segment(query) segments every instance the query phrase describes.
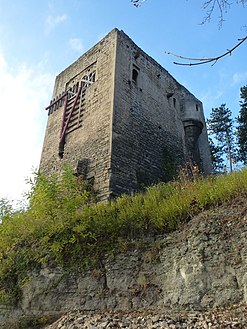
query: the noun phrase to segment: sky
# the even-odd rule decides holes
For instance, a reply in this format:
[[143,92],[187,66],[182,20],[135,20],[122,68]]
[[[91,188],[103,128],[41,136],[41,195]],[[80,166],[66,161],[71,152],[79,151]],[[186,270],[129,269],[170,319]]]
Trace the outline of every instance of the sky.
[[247,85],[247,41],[230,55],[212,65],[203,65],[191,67],[173,65],[174,58],[164,52],[168,51],[188,57],[210,57],[218,55],[233,47],[239,39],[247,35],[247,7],[234,3],[225,15],[225,20],[219,29],[219,12],[215,11],[209,23],[201,24],[206,14],[202,7],[203,0],[147,0],[138,8],[134,7],[129,0],[18,0],[11,1],[0,0],[0,112],[0,148],[1,152],[0,171],[0,198],[7,198],[11,200],[20,200],[28,187],[26,181],[38,167],[40,159],[47,118],[47,112],[43,109],[49,104],[52,94],[55,77],[114,28],[116,27],[129,35],[134,42],[172,74],[175,78],[203,102],[205,115],[209,117],[211,109],[225,103],[235,118],[239,113],[240,87]]

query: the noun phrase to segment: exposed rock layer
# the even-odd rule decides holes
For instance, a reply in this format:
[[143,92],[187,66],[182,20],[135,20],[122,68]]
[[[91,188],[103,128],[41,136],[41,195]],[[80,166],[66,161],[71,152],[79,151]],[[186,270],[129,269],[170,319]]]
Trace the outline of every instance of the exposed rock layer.
[[19,304],[19,308],[12,310],[0,304],[0,326],[4,326],[7,322],[23,315],[27,316],[54,315],[76,310],[90,310],[96,312],[107,309],[127,311],[140,310],[159,310],[169,308],[179,310],[194,310],[201,311],[223,307],[247,301],[247,208],[244,196],[235,200],[231,205],[224,205],[214,210],[209,210],[200,214],[183,227],[180,231],[174,232],[155,239],[151,237],[145,241],[145,247],[140,248],[113,256],[106,256],[102,263],[101,269],[94,270],[83,273],[67,273],[60,269],[44,267],[39,273],[35,272],[30,273],[30,280],[23,289],[23,298]]

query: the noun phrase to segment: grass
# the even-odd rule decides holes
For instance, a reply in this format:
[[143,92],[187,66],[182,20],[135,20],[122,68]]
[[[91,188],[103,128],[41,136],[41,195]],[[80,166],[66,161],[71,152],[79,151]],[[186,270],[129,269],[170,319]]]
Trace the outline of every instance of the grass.
[[178,228],[196,214],[203,210],[229,200],[233,198],[240,193],[247,193],[247,168],[229,175],[202,177],[189,181],[184,175],[174,182],[160,184],[147,188],[145,192],[130,196],[124,195],[108,203],[90,203],[91,197],[89,192],[82,181],[78,181],[70,168],[65,168],[62,177],[53,176],[48,178],[39,174],[31,184],[31,191],[29,196],[30,208],[14,211],[7,202],[0,203],[2,220],[0,227],[0,301],[13,304],[21,297],[21,288],[26,283],[28,270],[39,269],[43,263],[75,270],[81,270],[87,266],[97,265],[103,255],[110,252],[121,250],[126,243],[143,237],[166,233]]

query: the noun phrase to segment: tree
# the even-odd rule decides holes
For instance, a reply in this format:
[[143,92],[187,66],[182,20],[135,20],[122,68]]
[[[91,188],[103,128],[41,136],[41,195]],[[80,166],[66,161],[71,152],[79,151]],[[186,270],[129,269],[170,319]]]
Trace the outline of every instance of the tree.
[[[232,47],[225,52],[219,55],[205,58],[196,58],[183,56],[175,54],[169,51],[165,51],[165,53],[181,59],[187,62],[173,62],[174,64],[179,65],[188,66],[192,66],[204,64],[211,63],[215,64],[218,60],[228,55],[231,55],[234,50],[247,40],[247,35],[242,38],[239,38],[237,43]],[[207,12],[201,24],[205,24],[206,22],[210,22],[213,12],[216,11],[219,13],[219,26],[221,29],[224,18],[225,15],[233,4],[233,3],[228,0],[207,0],[202,3],[202,8]],[[135,7],[140,7],[142,3],[147,0],[131,0]],[[244,7],[247,2],[247,0],[235,0],[235,4],[240,4]]]
[[247,162],[247,85],[240,89],[240,98],[242,99],[240,102],[240,110],[239,115],[237,118],[237,124],[238,122],[237,131],[237,142],[239,149],[239,160],[243,162],[246,166]]
[[135,5],[133,6],[139,7],[141,4],[142,3],[146,0],[131,0],[131,2]]
[[209,133],[212,137],[213,136],[217,143],[216,146],[226,155],[229,162],[230,172],[234,171],[233,170],[233,161],[235,157],[235,143],[233,131],[233,123],[232,114],[230,110],[226,106],[226,104],[222,104],[219,108],[213,108],[210,117],[207,121]]
[[4,218],[8,218],[13,212],[13,207],[12,203],[8,200],[4,198],[0,198],[0,223],[1,225],[2,221]]
[[213,168],[214,173],[222,172],[224,168],[224,161],[223,156],[224,152],[220,146],[215,144],[212,139],[213,138],[209,138],[209,143],[211,156]]

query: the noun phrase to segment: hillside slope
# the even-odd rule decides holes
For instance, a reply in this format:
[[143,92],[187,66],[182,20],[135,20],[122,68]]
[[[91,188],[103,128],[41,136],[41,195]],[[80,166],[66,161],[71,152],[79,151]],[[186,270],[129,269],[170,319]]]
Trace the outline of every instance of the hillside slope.
[[[100,268],[80,273],[67,272],[58,268],[44,267],[39,271],[30,272],[29,279],[23,288],[23,298],[15,311],[4,309],[1,319],[5,322],[3,329],[10,319],[21,317],[47,318],[74,310],[81,310],[64,317],[50,328],[110,328],[115,322],[115,327],[138,328],[158,328],[158,324],[163,328],[184,328],[193,328],[193,324],[199,321],[194,328],[210,328],[210,323],[219,325],[214,328],[247,328],[246,312],[247,292],[247,213],[246,193],[242,193],[231,200],[201,213],[182,226],[179,230],[156,237],[147,237],[128,245],[120,252],[116,254],[109,254],[104,257]],[[101,310],[110,310],[118,313],[97,313]],[[216,311],[220,307],[227,307],[227,309]],[[174,314],[174,310],[183,312]],[[87,313],[90,309],[93,313]],[[232,307],[237,304],[242,305]]]

